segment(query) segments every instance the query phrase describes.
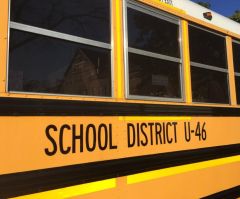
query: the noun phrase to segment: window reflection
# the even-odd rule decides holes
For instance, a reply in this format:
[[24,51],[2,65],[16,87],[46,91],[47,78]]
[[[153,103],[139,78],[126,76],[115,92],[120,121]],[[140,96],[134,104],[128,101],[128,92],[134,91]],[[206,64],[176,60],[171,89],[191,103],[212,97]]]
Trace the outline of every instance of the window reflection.
[[239,43],[235,43],[234,41],[233,46],[233,52],[234,64],[234,68],[235,72],[236,72],[240,73],[240,45]]
[[237,103],[240,104],[240,77],[239,76],[235,76],[236,91],[237,97]]
[[213,66],[223,68],[227,68],[226,53],[226,49],[225,38],[201,29],[191,26],[189,26],[189,35],[190,53],[191,61],[199,63]]
[[228,78],[226,73],[219,72],[201,68],[193,67],[191,67],[192,88],[193,101],[198,102],[219,103],[229,103],[228,92]]
[[109,50],[74,43],[30,33],[15,30],[11,30],[10,41],[9,72],[9,91],[15,91],[34,92],[84,95],[97,96],[111,96],[111,59]]
[[139,11],[128,8],[128,39],[129,47],[131,47],[148,51],[162,54],[175,57],[180,57],[179,46],[179,42],[178,40],[179,36],[178,25],[147,14],[143,13]]
[[129,53],[129,89],[130,95],[148,96],[159,97],[173,98],[177,98],[181,97],[180,75],[179,70],[179,64],[172,62],[148,57],[131,53]]
[[11,21],[17,22],[25,24],[65,33],[108,43],[110,42],[110,6],[109,0],[11,0]]

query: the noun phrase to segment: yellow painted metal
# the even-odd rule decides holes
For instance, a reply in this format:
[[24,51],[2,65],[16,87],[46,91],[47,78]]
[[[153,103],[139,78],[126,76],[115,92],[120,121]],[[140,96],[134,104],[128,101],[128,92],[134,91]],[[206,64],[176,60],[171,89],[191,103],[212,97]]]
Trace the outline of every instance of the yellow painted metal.
[[[168,102],[149,101],[139,100],[128,100],[124,99],[124,83],[124,59],[123,52],[124,48],[123,43],[123,9],[122,5],[124,0],[112,1],[113,7],[112,13],[113,17],[112,24],[113,22],[113,28],[114,64],[114,94],[113,98],[106,98],[92,97],[70,96],[35,94],[22,94],[6,93],[6,76],[7,54],[8,14],[8,0],[4,0],[1,2],[0,13],[0,58],[0,90],[1,96],[6,97],[34,98],[54,99],[65,100],[72,100],[95,101],[110,101],[132,102],[130,103],[139,102],[144,103],[167,104],[178,104],[180,103]],[[183,32],[187,33],[186,27],[187,22],[193,22],[211,29],[222,33],[235,38],[240,38],[240,35],[230,32],[221,28],[187,15],[184,11],[162,2],[158,0],[138,0],[138,1],[177,16],[183,19]],[[188,59],[186,53],[189,50],[187,46],[188,38],[186,34],[183,34],[183,42],[185,54],[184,55],[184,67],[186,100],[187,104],[191,103],[191,95],[190,74],[188,77],[189,72],[187,67],[188,65]],[[226,105],[220,105],[208,104],[206,106],[217,106],[226,107]],[[231,86],[232,92],[230,93],[234,93],[233,85]],[[234,99],[233,97],[231,105],[234,105]],[[197,105],[205,106],[206,104],[201,104]]]
[[236,94],[235,81],[234,68],[233,57],[232,42],[232,38],[228,36],[226,38],[227,57],[227,61],[229,74],[229,83],[230,95],[230,99],[231,105],[235,106],[237,105]]
[[[41,195],[44,193],[50,193],[51,191],[19,197],[15,199],[60,199],[67,198],[76,199],[83,198],[81,199],[104,198],[108,199],[117,198],[124,198],[128,199],[137,198],[141,198],[143,199],[150,196],[152,198],[174,198],[178,197],[183,198],[199,198],[227,189],[237,186],[239,183],[238,173],[239,175],[238,169],[240,165],[240,161],[235,162],[232,160],[233,162],[229,161],[225,164],[213,165],[215,166],[209,165],[207,168],[190,171],[185,172],[179,175],[172,175],[156,179],[157,180],[149,180],[142,183],[127,184],[127,179],[129,176],[124,177],[116,178],[116,185],[114,182],[114,187],[110,188],[104,189],[106,191],[95,191],[81,195],[70,194],[64,195]],[[67,191],[64,187],[62,190]]]
[[114,7],[114,13],[113,11],[114,17],[114,45],[115,43],[114,52],[115,53],[114,60],[115,80],[114,82],[116,95],[117,100],[120,100],[124,98],[124,66],[123,47],[123,4],[122,0],[117,0],[119,1],[113,1]]
[[6,91],[6,87],[7,61],[7,52],[8,34],[8,0],[3,0],[1,1],[0,10],[0,93],[5,93]]
[[[119,118],[119,116],[106,116],[98,117],[91,116],[73,117],[69,116],[61,117],[48,116],[22,117],[0,117],[0,124],[1,139],[0,152],[1,160],[0,169],[0,174],[7,174],[26,171],[50,168],[101,161],[131,157],[195,149],[235,144],[240,143],[240,135],[238,132],[240,128],[239,118],[235,117],[152,117],[154,116],[146,117],[127,117]],[[97,133],[99,128],[102,124],[106,126],[107,130],[101,129],[102,133],[106,132],[109,138],[107,142],[108,146],[105,150],[100,150],[99,146],[100,142],[96,141],[96,146],[92,152],[88,151],[86,147],[87,142],[93,143],[94,138],[92,132],[87,140],[82,141],[83,151],[73,151],[73,145],[80,146],[80,140],[73,141],[73,133],[81,134],[85,137],[87,128],[89,124],[94,125]],[[151,144],[151,137],[156,138],[157,129],[151,129],[151,124],[164,126],[168,125],[168,129],[162,130],[161,139],[164,140],[164,135],[168,135],[172,138],[176,138],[177,141],[172,143],[156,141]],[[186,134],[189,130],[184,129],[189,125],[190,130],[198,131],[199,126],[206,131],[207,137],[205,140],[199,140],[199,136],[192,134],[190,142],[186,140]],[[57,152],[50,157],[45,152],[46,149],[53,150],[53,144],[47,136],[47,131],[55,141]],[[63,154],[60,150],[60,132],[62,131],[64,138],[62,145],[71,148],[68,154]],[[147,136],[147,146],[138,145],[138,140],[143,140],[141,125]],[[52,129],[48,129],[49,125],[55,125],[56,131]],[[110,149],[110,142],[117,147],[116,149]],[[69,125],[69,129],[61,129],[65,124]],[[134,145],[129,147],[129,142]],[[138,131],[140,136],[137,138]],[[81,130],[80,125],[84,128]],[[98,134],[95,135],[97,140]]]
[[53,190],[44,192],[16,197],[13,199],[64,199],[76,196],[84,195],[101,191],[111,189],[116,187],[116,178],[112,178],[114,179],[110,179],[94,182],[69,187]]
[[207,161],[200,162],[196,163],[179,166],[158,170],[147,172],[131,175],[127,177],[127,184],[133,184],[142,182],[156,179],[164,177],[171,176],[184,173],[198,170],[205,169],[213,167],[219,166],[227,164],[240,162],[240,155],[236,155],[238,156],[235,156],[224,158]]
[[182,32],[182,39],[183,57],[183,78],[184,84],[185,100],[188,104],[192,103],[192,97],[191,80],[190,58],[189,45],[189,38],[188,27],[188,23],[186,20],[182,20],[181,22]]
[[158,0],[138,0],[138,1],[149,5],[163,10],[172,14],[177,15],[181,15],[185,14],[185,11],[175,7],[171,5]]
[[143,121],[141,122],[148,121],[186,121],[191,120],[191,117],[173,117],[165,116],[167,117],[155,116],[144,116],[146,117],[142,116],[123,116],[119,117],[120,122],[121,120],[128,121]]
[[[4,165],[8,161],[16,167],[20,167],[17,172],[33,169],[44,168],[88,162],[97,159],[95,161],[121,158],[142,155],[154,154],[161,149],[161,153],[172,151],[231,144],[239,143],[239,136],[235,133],[239,127],[237,118],[230,118],[226,119],[222,118],[215,119],[211,118],[169,117],[148,117],[134,116],[128,117],[105,118],[106,122],[111,120],[116,125],[113,134],[114,141],[118,140],[119,147],[122,151],[110,152],[106,151],[107,155],[103,155],[98,151],[94,154],[84,153],[84,157],[90,158],[80,162],[76,162],[76,158],[72,154],[63,161],[61,156],[55,157],[54,165],[44,157],[40,159],[43,149],[48,145],[45,142],[43,133],[47,125],[54,120],[58,126],[64,123],[56,118],[36,118],[26,121],[26,118],[7,118],[1,118],[1,124],[2,132],[8,132],[0,138],[4,140],[1,152],[9,148],[8,152],[15,155],[4,154],[0,157],[5,157]],[[114,80],[114,95],[113,99],[85,97],[57,96],[22,94],[12,94],[6,93],[7,50],[8,32],[8,0],[2,0],[0,8],[0,94],[5,97],[40,98],[50,99],[69,100],[109,101],[108,102],[116,101],[136,103],[173,104],[181,105],[182,103],[135,100],[128,100],[124,99],[124,66],[123,9],[123,0],[112,1],[113,7],[112,13],[113,17],[112,24],[113,22]],[[126,131],[125,123],[120,120],[125,121],[141,122],[148,121],[178,121],[181,126],[183,122],[189,120],[206,122],[208,128],[209,136],[208,140],[204,143],[193,142],[191,143],[179,143],[174,146],[149,146],[149,148],[135,148],[132,150],[127,149],[124,143],[126,136],[122,133]],[[186,103],[191,105],[192,101],[189,46],[188,35],[188,22],[193,22],[228,35],[226,38],[230,88],[231,102],[231,106],[236,106],[235,85],[232,49],[232,40],[230,36],[240,38],[240,36],[225,30],[189,16],[183,11],[161,2],[157,0],[140,0],[138,1],[165,11],[169,13],[180,17],[182,26],[183,60],[184,87]],[[235,156],[224,158],[185,165],[143,173],[127,176],[127,184],[133,184],[176,175],[211,168],[240,162],[240,156]],[[116,186],[116,178],[69,187],[20,197],[17,199],[60,199],[84,195],[92,193],[96,193],[103,190],[115,190]],[[21,134],[22,140],[27,141],[31,137],[31,142],[26,143],[22,142],[22,146],[11,148],[11,146],[18,146],[20,140],[15,135],[16,129],[21,130]],[[98,124],[104,120],[103,118],[88,118],[82,123],[87,124],[91,121]],[[37,163],[31,167],[29,158],[37,157]],[[227,105],[219,105],[197,104],[203,106],[207,106],[230,107]],[[78,118],[68,117],[69,121],[77,123]],[[12,136],[10,147],[8,136]],[[22,164],[16,165],[17,160]],[[26,166],[22,168],[18,165],[24,165]],[[41,119],[41,123],[37,122]],[[4,168],[12,168],[7,166]],[[29,154],[25,151],[30,151]],[[224,135],[220,137],[219,134]]]

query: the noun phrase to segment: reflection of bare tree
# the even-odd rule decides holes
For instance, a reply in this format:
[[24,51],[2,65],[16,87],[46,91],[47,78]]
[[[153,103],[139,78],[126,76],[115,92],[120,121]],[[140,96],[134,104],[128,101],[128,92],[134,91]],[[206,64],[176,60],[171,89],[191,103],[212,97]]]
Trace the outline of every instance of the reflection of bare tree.
[[215,35],[214,33],[211,33],[201,29],[190,26],[189,29],[189,33],[191,61],[197,62],[199,63],[206,64],[218,67],[223,67],[227,65],[226,62],[226,53],[225,49],[226,49],[225,45],[225,41],[223,37]]
[[[51,30],[55,30],[56,29],[68,21],[76,23],[78,28],[83,36],[88,34],[88,28],[89,24],[87,20],[82,20],[87,17],[91,20],[98,20],[99,23],[109,23],[109,18],[107,17],[108,11],[105,7],[100,4],[96,4],[95,6],[91,6],[91,9],[83,10],[84,5],[80,6],[82,2],[75,5],[79,7],[79,13],[76,12],[76,7],[74,5],[74,1],[69,1],[69,5],[72,2],[71,6],[67,8],[63,3],[67,1],[60,0],[38,1],[37,5],[33,4],[33,0],[23,0],[21,1],[12,1],[11,10],[11,21],[18,22],[39,27]],[[23,39],[17,41],[19,42],[12,42],[10,47],[10,51],[12,51],[31,41],[36,38],[33,36]],[[40,13],[36,18],[36,12],[34,16],[30,14],[34,11],[39,11],[36,6],[40,5],[39,2],[47,4],[45,6],[49,9],[44,9],[44,13]],[[75,9],[72,13],[71,14],[70,9]],[[66,27],[66,29],[71,29],[71,27]]]
[[129,12],[129,30],[130,30],[129,34],[134,38],[130,43],[131,47],[140,48],[149,51],[167,55],[177,57],[179,56],[178,32],[178,26],[170,23],[164,20],[159,19],[159,18],[136,11],[129,9],[128,14]]
[[[152,96],[169,97],[175,98],[180,96],[179,75],[178,69],[178,65],[173,62],[155,59],[149,57],[132,55],[129,55],[130,64],[132,64],[129,69],[130,89],[131,94],[136,95]],[[156,17],[130,9],[128,11],[128,21],[129,39],[129,43],[130,47],[136,48],[152,52],[166,55],[175,57],[179,57],[178,31],[178,27],[176,24],[172,24]]]

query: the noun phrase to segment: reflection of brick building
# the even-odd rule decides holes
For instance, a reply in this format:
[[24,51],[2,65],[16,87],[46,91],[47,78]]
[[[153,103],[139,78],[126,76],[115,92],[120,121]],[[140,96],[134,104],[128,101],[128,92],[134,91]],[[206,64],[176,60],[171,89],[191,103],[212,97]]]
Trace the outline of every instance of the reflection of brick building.
[[65,73],[64,78],[62,84],[60,88],[60,92],[72,94],[103,96],[109,95],[110,87],[109,82],[108,84],[109,77],[99,77],[99,70],[103,70],[100,65],[100,58],[96,56],[96,64],[93,63],[81,49],[79,49],[76,53],[71,64]]

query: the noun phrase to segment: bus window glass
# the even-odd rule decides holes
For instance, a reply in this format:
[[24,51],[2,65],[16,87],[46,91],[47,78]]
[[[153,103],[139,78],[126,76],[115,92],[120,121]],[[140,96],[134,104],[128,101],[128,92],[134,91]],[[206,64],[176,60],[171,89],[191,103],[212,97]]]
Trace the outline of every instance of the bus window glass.
[[189,30],[190,54],[191,60],[193,62],[201,63],[207,65],[209,65],[222,68],[227,68],[226,53],[226,49],[225,38],[216,34],[210,32],[190,25]]
[[240,104],[240,41],[233,40],[235,41],[232,42],[233,52],[234,69],[235,74],[235,78],[236,92],[237,100],[237,104]]
[[229,104],[229,91],[228,72],[226,58],[226,50],[225,37],[214,32],[210,32],[210,31],[201,27],[189,24],[189,44],[191,67],[192,96],[193,102],[216,103]]
[[234,64],[234,68],[235,72],[240,73],[240,41],[239,43],[235,42],[233,42],[233,54]]
[[164,13],[142,6],[142,4],[140,9],[138,3],[128,2],[127,13],[127,21],[128,49],[128,54],[127,58],[128,68],[127,82],[128,88],[128,96],[131,98],[141,98],[145,99],[182,101],[182,89],[181,78],[182,62],[180,50],[181,43],[179,41],[180,34],[179,27],[179,19],[173,17]]
[[240,104],[240,76],[235,76],[236,91],[237,99],[237,104]]
[[[110,51],[108,50],[98,48],[52,38],[34,34],[12,30],[10,35],[16,39],[10,41],[10,48],[9,65],[10,69],[9,74],[9,89],[13,91],[40,92],[69,94],[80,95],[107,96],[111,96],[111,86]],[[17,46],[24,40],[26,42],[20,46]]]
[[180,57],[179,44],[179,30],[178,32],[179,27],[177,24],[171,23],[167,21],[141,12],[130,8],[128,8],[128,41],[129,47],[131,47],[162,54],[175,57]]
[[11,3],[11,17],[10,30],[9,51],[8,90],[15,92],[43,93],[73,95],[111,97],[112,95],[111,49],[110,18],[110,0],[44,0],[40,1],[36,0],[13,0]]
[[178,98],[182,96],[180,92],[181,88],[179,77],[179,70],[178,63],[176,63],[159,59],[155,59],[150,57],[129,53],[129,75],[130,73],[129,81],[129,85],[130,93],[134,95],[147,96],[163,97]]
[[228,103],[228,86],[227,88],[228,82],[228,78],[226,73],[200,68],[194,67],[191,68],[192,86],[192,92],[193,98],[195,102],[199,102],[218,103]]
[[11,0],[11,21],[38,27],[46,29],[78,36],[86,38],[100,41],[108,43],[110,42],[110,13],[109,0],[82,0],[78,1],[74,0]]

